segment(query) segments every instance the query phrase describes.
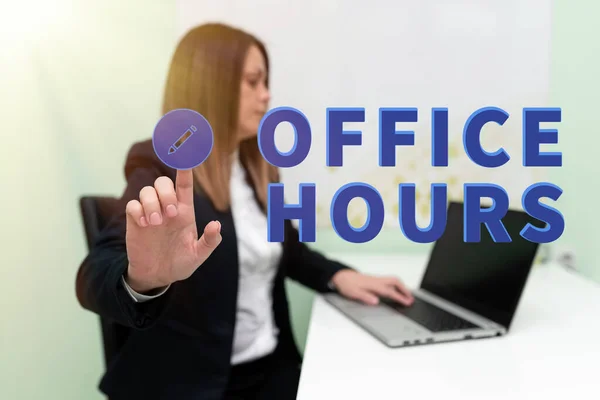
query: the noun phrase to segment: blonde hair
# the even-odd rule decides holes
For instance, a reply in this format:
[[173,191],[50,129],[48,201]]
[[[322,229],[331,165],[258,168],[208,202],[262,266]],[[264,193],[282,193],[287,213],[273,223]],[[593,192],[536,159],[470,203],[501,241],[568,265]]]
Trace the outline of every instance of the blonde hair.
[[[175,109],[184,108],[195,110],[205,117],[213,128],[214,142],[211,153],[204,163],[194,169],[196,189],[201,189],[210,199],[216,209],[222,212],[227,211],[230,206],[229,182],[231,173],[231,155],[237,145],[239,101],[242,72],[247,52],[254,44],[264,56],[267,68],[267,76],[266,83],[268,87],[269,61],[265,46],[255,37],[241,30],[220,23],[210,23],[193,28],[180,41],[172,58],[166,82],[163,105],[163,114]],[[265,161],[259,150],[257,137],[242,141],[239,145],[240,161],[248,173],[257,198],[265,211],[267,207],[267,192],[268,184],[278,180],[278,172],[276,168]]]

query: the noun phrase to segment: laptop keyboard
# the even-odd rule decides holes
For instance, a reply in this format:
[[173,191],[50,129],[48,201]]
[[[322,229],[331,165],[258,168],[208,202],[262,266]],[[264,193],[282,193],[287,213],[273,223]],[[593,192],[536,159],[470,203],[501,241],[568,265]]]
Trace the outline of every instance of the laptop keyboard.
[[435,306],[414,296],[414,301],[412,305],[408,307],[389,299],[380,299],[381,303],[386,304],[398,312],[433,332],[439,332],[465,329],[478,328],[478,326],[457,316]]

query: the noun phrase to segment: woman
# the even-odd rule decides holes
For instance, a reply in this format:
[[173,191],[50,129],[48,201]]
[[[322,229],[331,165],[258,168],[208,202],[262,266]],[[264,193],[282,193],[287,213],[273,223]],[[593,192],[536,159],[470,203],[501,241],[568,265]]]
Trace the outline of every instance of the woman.
[[194,170],[175,171],[166,166],[156,157],[150,140],[137,143],[130,149],[125,166],[127,186],[122,198],[121,213],[113,219],[80,267],[77,280],[77,296],[83,307],[130,329],[128,338],[108,367],[99,387],[112,399],[295,399],[301,362],[292,334],[284,278],[289,277],[318,292],[336,291],[349,298],[375,305],[382,295],[406,304],[412,303],[411,294],[397,279],[364,275],[337,262],[327,259],[300,242],[298,232],[288,220],[284,244],[267,242],[267,185],[278,180],[277,170],[262,158],[257,143],[257,128],[269,105],[269,65],[267,53],[262,43],[249,34],[222,24],[207,24],[191,30],[180,42],[174,55],[166,84],[163,113],[180,108],[194,109],[205,116],[213,128],[214,146],[208,159]]

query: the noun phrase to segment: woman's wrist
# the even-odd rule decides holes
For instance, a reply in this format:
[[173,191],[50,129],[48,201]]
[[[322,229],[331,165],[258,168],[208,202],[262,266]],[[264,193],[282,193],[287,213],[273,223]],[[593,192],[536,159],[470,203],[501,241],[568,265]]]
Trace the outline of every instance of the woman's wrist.
[[124,279],[127,284],[131,289],[137,293],[144,295],[153,295],[154,293],[158,293],[168,286],[168,285],[163,286],[161,285],[152,284],[136,278],[131,272],[131,265],[129,265],[124,275]]

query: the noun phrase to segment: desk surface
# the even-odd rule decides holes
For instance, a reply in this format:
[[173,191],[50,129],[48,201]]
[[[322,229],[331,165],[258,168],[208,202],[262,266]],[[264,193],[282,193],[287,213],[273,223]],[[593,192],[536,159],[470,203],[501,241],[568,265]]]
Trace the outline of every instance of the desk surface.
[[[558,266],[535,266],[531,274],[510,332],[506,337],[390,349],[348,319],[317,295],[314,302],[298,395],[298,400],[341,399],[345,400],[408,399],[543,399],[549,396],[572,400],[598,398],[600,390],[600,286]],[[332,256],[367,273],[399,276],[410,287],[418,287],[427,258],[408,256]]]

